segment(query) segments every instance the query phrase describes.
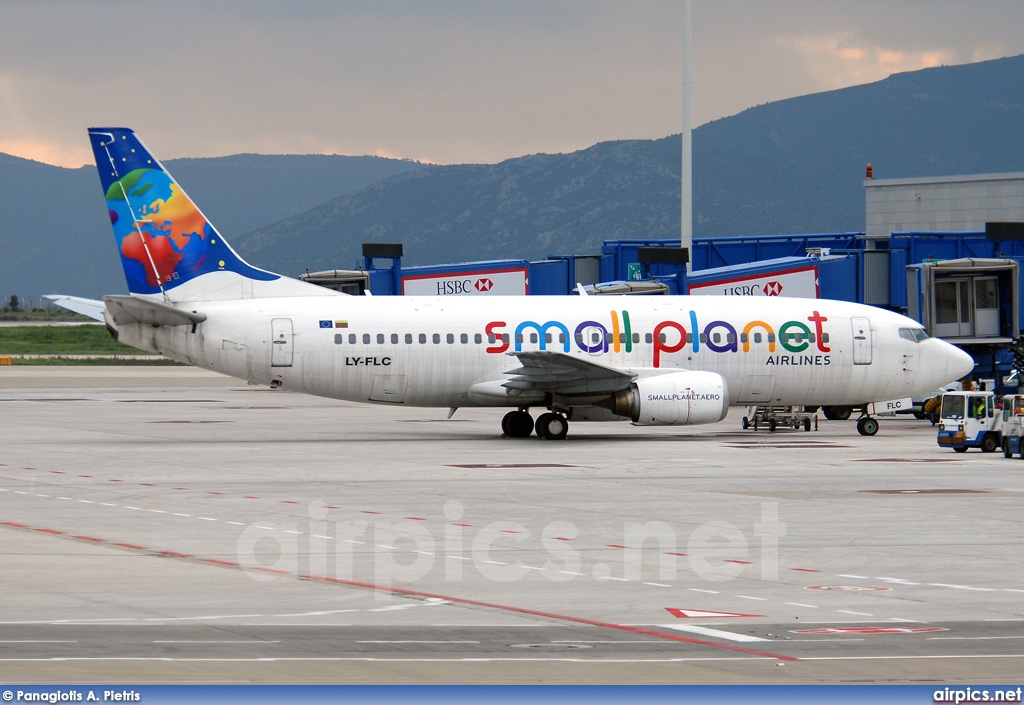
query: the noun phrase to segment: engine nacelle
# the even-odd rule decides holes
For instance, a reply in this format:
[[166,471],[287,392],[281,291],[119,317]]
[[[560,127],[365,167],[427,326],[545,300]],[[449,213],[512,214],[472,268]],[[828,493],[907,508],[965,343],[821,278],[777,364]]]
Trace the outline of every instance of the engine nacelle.
[[715,423],[725,418],[729,404],[727,384],[723,377],[716,373],[701,371],[682,371],[649,377],[640,378],[627,390],[616,392],[611,399],[595,405],[612,410],[614,414],[631,418],[637,425],[681,425]]

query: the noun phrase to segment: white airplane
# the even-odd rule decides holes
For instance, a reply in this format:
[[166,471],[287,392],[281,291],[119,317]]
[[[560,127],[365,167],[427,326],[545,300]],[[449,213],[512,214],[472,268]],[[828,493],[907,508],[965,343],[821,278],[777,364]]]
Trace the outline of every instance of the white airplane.
[[[869,402],[917,396],[969,374],[975,365],[970,355],[941,340],[928,337],[920,323],[892,312],[854,303],[812,299],[662,296],[392,297],[350,296],[250,266],[234,251],[130,129],[92,128],[89,132],[130,294],[95,300],[54,296],[58,303],[104,321],[119,342],[258,384],[351,401],[429,407],[512,407],[500,424],[506,436],[563,439],[571,420],[629,420],[638,425],[682,425],[722,421],[730,405],[811,405],[864,407],[858,428],[864,436],[876,433],[878,422],[867,413]],[[530,409],[544,409],[534,422]]]

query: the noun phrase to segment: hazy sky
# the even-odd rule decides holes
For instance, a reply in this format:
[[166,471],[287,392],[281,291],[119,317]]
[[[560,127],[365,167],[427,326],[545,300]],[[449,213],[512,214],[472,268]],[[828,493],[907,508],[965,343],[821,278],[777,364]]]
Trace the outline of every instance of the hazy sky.
[[[681,131],[684,10],[680,0],[173,0],[0,0],[0,151],[67,167],[92,162],[85,131],[88,126],[131,126],[161,158],[222,155],[242,152],[376,154],[440,163],[494,162],[531,153],[574,151],[604,140],[661,137]],[[1024,53],[1024,0],[693,0],[692,5],[693,126],[769,101],[879,80],[893,73],[943,64],[958,64]]]

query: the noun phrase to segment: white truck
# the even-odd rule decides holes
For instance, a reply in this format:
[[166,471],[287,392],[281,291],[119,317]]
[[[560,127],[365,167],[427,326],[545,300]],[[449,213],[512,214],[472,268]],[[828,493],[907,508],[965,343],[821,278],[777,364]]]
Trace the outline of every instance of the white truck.
[[992,392],[972,391],[960,391],[943,393],[940,410],[937,442],[940,447],[948,447],[959,453],[965,452],[970,448],[979,448],[984,452],[993,452],[1001,447],[1002,437],[1000,428],[1002,419],[996,412],[995,396]]
[[1009,458],[1016,454],[1024,460],[1024,408],[1024,395],[1018,394],[1010,394],[1003,397],[1001,430],[1002,434],[1002,446],[1004,457]]

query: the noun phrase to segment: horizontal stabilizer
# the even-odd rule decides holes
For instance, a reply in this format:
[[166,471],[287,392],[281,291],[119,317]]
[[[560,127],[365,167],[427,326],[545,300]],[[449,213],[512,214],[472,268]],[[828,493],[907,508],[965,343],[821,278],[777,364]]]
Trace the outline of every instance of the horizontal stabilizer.
[[168,305],[131,296],[105,296],[106,307],[115,325],[128,325],[138,323],[156,326],[179,326],[186,325],[190,326],[206,320],[206,316],[200,313],[181,310]]
[[65,309],[88,317],[101,322],[104,321],[103,315],[105,306],[103,301],[80,297],[61,295],[45,295],[44,297],[58,306]]

